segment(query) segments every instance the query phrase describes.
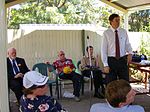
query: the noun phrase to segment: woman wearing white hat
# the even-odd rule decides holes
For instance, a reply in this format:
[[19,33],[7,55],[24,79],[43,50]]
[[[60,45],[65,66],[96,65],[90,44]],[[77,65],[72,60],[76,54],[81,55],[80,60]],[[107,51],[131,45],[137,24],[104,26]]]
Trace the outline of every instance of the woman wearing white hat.
[[47,76],[43,76],[43,75],[35,71],[29,71],[31,72],[27,72],[24,76],[23,81],[24,91],[23,89],[24,94],[21,98],[20,103],[20,111],[23,112],[65,112],[67,111],[63,110],[61,105],[53,98],[49,96],[45,95],[46,94],[48,90],[48,86],[47,84],[48,78]]

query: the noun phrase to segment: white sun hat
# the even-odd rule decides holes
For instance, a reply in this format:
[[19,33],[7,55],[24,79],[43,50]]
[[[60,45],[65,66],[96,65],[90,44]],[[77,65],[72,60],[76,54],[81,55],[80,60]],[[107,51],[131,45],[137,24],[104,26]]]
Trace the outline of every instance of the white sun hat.
[[29,88],[33,86],[34,85],[41,86],[46,84],[49,78],[50,77],[45,76],[40,73],[36,71],[30,71],[26,73],[23,78],[23,85],[25,88]]

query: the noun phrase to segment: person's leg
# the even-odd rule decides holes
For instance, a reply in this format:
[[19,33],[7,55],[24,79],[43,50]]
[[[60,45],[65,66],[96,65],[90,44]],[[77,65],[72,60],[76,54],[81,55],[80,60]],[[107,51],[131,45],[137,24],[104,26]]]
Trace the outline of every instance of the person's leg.
[[127,63],[127,59],[125,58],[123,58],[119,60],[119,62],[118,66],[119,64],[118,68],[119,66],[118,75],[119,79],[123,79],[127,81],[129,81],[129,72]]
[[90,78],[91,73],[90,70],[86,70],[82,71],[83,76]]
[[82,71],[81,83],[82,91],[82,96],[84,93],[84,88],[85,78],[90,78],[90,74],[91,74],[89,70],[86,70]]
[[[99,93],[100,85],[102,88],[104,93],[104,90],[105,92],[102,80],[102,74],[101,70],[94,70],[96,71],[92,71],[93,73],[93,78],[95,91],[94,96],[99,98],[103,98],[104,96],[105,95],[101,96],[103,95]],[[84,76],[89,77],[90,77],[91,73],[92,72],[90,70],[87,70],[83,71]]]
[[[103,85],[102,74],[101,70],[94,70],[96,71],[92,71],[93,73],[94,84],[95,92],[98,92],[99,87],[102,86],[103,89],[104,86]],[[90,70],[87,70],[83,71],[84,76],[89,77],[90,77],[91,73],[92,72]]]
[[95,89],[95,93],[96,93],[100,92],[98,91],[100,87],[100,75],[102,74],[97,74],[97,72],[96,71],[92,71],[93,73],[94,85]]
[[59,75],[59,78],[62,79],[67,79],[71,80],[71,79],[70,75],[62,73],[62,74]]
[[99,84],[98,82],[99,88],[101,85],[101,92],[104,93],[105,92],[104,83],[102,75],[102,71],[100,70],[96,70],[96,73],[94,73],[99,75],[97,76],[99,81],[98,80]]
[[117,80],[117,74],[118,76],[117,72],[118,62],[117,63],[118,60],[116,58],[112,57],[108,57],[108,64],[110,68],[110,72],[107,74],[106,75],[106,84],[110,83],[112,81]]
[[[62,73],[60,75],[59,73],[59,78],[62,79],[67,80],[71,80],[71,78],[70,74],[66,74]],[[60,91],[60,95],[62,95],[62,82],[60,85],[60,89],[59,87]],[[60,80],[60,82],[61,82],[61,81]],[[64,84],[63,83],[63,85],[64,85]]]
[[17,99],[18,103],[20,103],[20,99],[23,94],[22,89],[23,89],[22,80],[23,79],[17,79],[19,80],[15,79],[13,80],[11,80],[10,83],[10,89],[14,92]]
[[[104,94],[103,94],[105,90],[104,91],[104,87],[102,79],[102,74],[101,70],[96,70],[92,72],[94,73],[93,74],[94,82],[95,92],[94,96],[100,98],[104,98]],[[101,89],[100,87],[101,85]]]
[[117,80],[117,77],[115,71],[111,70],[110,71],[106,76],[106,85],[112,81]]
[[74,88],[73,93],[75,95],[75,99],[76,101],[80,101],[79,97],[80,95],[81,81],[81,75],[80,75],[73,71],[71,74],[65,74],[58,76],[62,79],[67,79],[72,80],[73,84],[73,90]]
[[80,95],[81,81],[81,75],[80,75],[77,73],[73,71],[71,74],[68,75],[72,76],[71,79],[73,82],[73,86],[74,90],[73,94],[77,97],[81,96]]

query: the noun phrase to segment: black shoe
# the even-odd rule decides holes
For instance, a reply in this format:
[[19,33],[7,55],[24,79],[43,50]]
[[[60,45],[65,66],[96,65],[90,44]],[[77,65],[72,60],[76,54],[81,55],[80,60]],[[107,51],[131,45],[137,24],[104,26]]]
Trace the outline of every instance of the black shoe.
[[95,97],[102,99],[104,99],[104,95],[99,93],[95,93],[94,96]]

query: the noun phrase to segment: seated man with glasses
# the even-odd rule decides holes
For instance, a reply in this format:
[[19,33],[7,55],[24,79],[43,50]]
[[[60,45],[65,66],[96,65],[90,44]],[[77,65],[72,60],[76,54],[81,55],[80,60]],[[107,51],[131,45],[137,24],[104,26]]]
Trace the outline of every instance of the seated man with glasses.
[[80,100],[79,95],[80,97],[80,93],[81,79],[81,75],[75,72],[75,68],[76,69],[71,59],[67,59],[65,56],[65,55],[64,51],[59,51],[58,54],[58,58],[53,64],[54,67],[56,68],[59,75],[59,78],[63,79],[67,79],[72,80],[73,84],[74,91],[73,93],[75,97],[74,96],[75,101],[79,102]]
[[21,98],[20,103],[20,111],[23,112],[66,112],[58,102],[53,98],[49,96],[45,95],[47,93],[48,89],[48,87],[47,82],[49,78],[47,76],[43,76],[43,75],[36,71],[32,71],[28,72],[24,75],[23,80],[23,85],[25,89],[23,90],[24,94]]

